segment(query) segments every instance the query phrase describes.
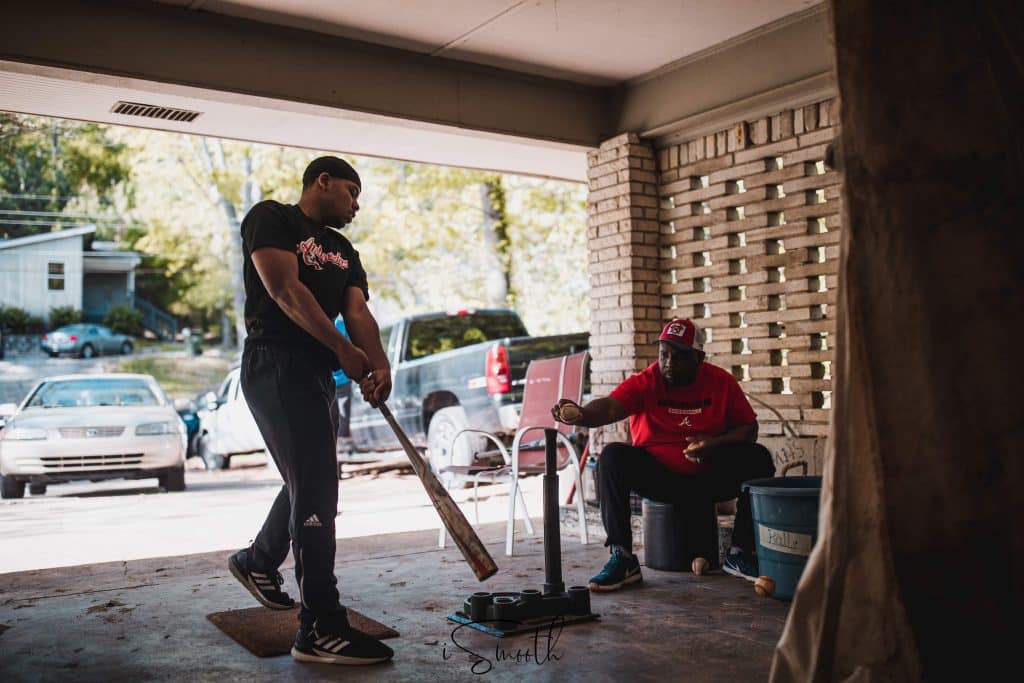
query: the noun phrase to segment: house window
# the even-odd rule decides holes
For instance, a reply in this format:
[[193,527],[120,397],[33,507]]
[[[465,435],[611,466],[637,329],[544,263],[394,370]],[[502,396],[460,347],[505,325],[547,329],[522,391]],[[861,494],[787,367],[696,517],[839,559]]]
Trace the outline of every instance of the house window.
[[52,291],[65,289],[65,264],[58,262],[50,262],[48,265],[48,277],[47,282],[48,290]]

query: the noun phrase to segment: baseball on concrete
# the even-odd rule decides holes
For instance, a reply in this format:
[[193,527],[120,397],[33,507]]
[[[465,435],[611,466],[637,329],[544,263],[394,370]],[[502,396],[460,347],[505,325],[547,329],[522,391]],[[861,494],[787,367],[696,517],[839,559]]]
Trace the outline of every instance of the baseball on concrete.
[[754,588],[757,594],[763,596],[769,596],[773,594],[775,589],[775,582],[770,576],[759,576],[755,582]]
[[697,575],[702,575],[707,572],[708,562],[706,558],[702,557],[697,557],[693,559],[691,566],[692,572]]
[[580,418],[582,414],[580,407],[571,403],[565,403],[559,409],[559,415],[561,420],[567,423],[571,423]]

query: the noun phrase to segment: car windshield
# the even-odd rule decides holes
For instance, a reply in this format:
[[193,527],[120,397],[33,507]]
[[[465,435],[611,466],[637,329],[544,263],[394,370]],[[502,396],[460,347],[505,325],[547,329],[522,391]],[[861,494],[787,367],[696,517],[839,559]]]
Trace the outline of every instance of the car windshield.
[[82,324],[76,324],[60,327],[54,331],[65,334],[78,334],[83,332],[86,330],[86,326]]
[[467,314],[451,315],[415,320],[410,322],[406,346],[405,359],[411,360],[469,345],[507,337],[527,336],[527,332],[524,325],[517,316],[500,313],[475,312]]
[[56,408],[61,407],[118,406],[140,405],[151,406],[160,405],[160,400],[146,380],[130,378],[90,378],[83,379],[44,381],[33,394],[26,407]]

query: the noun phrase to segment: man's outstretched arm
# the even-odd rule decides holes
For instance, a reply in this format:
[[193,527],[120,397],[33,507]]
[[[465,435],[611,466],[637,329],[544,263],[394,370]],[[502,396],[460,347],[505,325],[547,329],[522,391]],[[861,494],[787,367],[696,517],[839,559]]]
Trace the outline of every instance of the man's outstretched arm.
[[[551,409],[555,419],[566,424],[577,425],[590,428],[603,426],[625,419],[628,415],[621,402],[612,397],[602,397],[591,401],[581,406],[568,399],[562,399]],[[567,410],[564,406],[570,406]]]

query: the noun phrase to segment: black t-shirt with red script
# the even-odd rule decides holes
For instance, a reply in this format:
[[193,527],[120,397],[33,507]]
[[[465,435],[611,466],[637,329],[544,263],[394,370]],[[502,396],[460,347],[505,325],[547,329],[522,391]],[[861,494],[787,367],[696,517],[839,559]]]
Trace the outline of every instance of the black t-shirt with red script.
[[348,287],[358,287],[369,300],[367,279],[358,254],[350,242],[336,230],[319,224],[305,216],[297,205],[286,205],[269,199],[255,205],[246,215],[241,225],[244,259],[243,273],[246,298],[244,315],[247,333],[246,343],[266,343],[297,348],[310,353],[309,360],[320,366],[337,369],[339,365],[333,353],[289,318],[268,294],[251,259],[252,252],[265,246],[292,252],[297,259],[299,279],[311,292],[326,315],[333,321],[343,308],[345,291]]

